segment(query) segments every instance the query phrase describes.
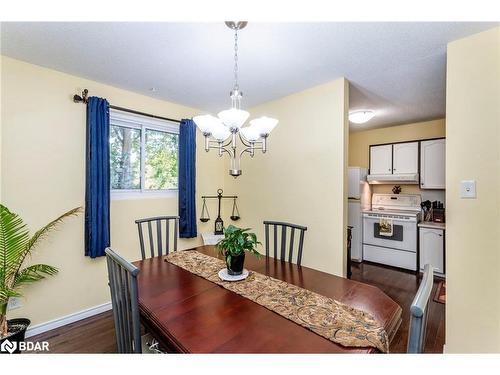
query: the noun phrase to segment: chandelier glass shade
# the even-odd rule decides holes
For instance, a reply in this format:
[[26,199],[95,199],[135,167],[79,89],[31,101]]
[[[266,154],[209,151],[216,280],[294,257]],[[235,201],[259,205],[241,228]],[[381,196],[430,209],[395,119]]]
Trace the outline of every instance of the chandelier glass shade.
[[[271,132],[278,123],[278,120],[264,116],[250,121],[248,126],[244,126],[250,115],[248,112],[241,109],[241,105],[242,93],[239,88],[238,79],[238,31],[246,26],[246,22],[226,22],[227,26],[234,30],[234,86],[230,93],[231,103],[231,108],[222,111],[218,113],[217,117],[206,114],[193,117],[194,122],[205,138],[205,149],[207,152],[211,149],[217,149],[220,157],[225,153],[229,155],[231,162],[229,174],[237,178],[242,172],[240,166],[241,157],[247,152],[252,158],[255,154],[255,150],[260,150],[264,154],[267,150],[267,138]],[[237,145],[241,143],[242,146]]]

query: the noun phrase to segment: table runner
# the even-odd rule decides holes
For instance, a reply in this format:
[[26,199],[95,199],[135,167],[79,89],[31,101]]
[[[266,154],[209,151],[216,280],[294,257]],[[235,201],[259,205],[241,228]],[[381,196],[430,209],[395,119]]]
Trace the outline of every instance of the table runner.
[[236,282],[229,282],[221,280],[218,275],[219,271],[227,266],[223,260],[200,253],[194,250],[174,252],[166,256],[166,261],[217,284],[248,299],[334,342],[347,347],[373,347],[385,353],[389,353],[389,343],[386,331],[370,314],[332,299],[277,279],[252,271],[245,280]]

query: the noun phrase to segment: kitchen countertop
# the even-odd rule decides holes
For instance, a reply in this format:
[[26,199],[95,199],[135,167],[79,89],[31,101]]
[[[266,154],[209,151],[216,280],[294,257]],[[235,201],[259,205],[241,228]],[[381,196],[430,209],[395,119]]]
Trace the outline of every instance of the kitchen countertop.
[[418,227],[428,228],[433,229],[440,229],[445,230],[446,228],[446,224],[444,223],[434,222],[426,221],[422,221],[418,223]]

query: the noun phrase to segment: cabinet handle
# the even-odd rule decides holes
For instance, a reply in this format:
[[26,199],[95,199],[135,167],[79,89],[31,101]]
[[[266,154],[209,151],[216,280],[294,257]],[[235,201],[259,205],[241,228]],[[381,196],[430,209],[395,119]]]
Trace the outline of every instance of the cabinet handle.
[[388,171],[391,171],[391,169],[388,169]]
[[443,235],[442,234],[438,234],[438,236],[442,237]]

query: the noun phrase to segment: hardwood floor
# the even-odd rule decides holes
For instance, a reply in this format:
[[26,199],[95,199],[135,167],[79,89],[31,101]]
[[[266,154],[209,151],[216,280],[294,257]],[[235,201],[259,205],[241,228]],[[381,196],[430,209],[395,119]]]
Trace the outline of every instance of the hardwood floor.
[[41,334],[27,339],[27,341],[48,341],[49,345],[50,353],[116,353],[117,349],[112,312],[108,311],[94,316]]
[[[414,273],[388,267],[364,262],[360,264],[358,263],[352,263],[352,275],[351,279],[379,287],[384,292],[401,306],[402,310],[402,321],[401,326],[391,344],[391,353],[406,353],[410,314],[410,307],[421,280]],[[442,353],[445,336],[445,305],[433,301],[439,281],[434,281],[429,310],[426,338],[425,353]]]
[[[50,353],[117,353],[112,313],[109,311],[33,337],[27,340],[32,341],[49,341]],[[365,263],[361,264],[353,263],[352,270],[352,279],[377,286],[388,295],[402,307],[402,323],[391,345],[391,353],[406,353],[409,319],[409,308],[419,285],[419,280],[415,274],[379,265]],[[428,320],[426,348],[426,353],[442,353],[445,329],[445,305],[431,301]],[[435,282],[431,297],[433,297],[437,288],[437,282]]]

